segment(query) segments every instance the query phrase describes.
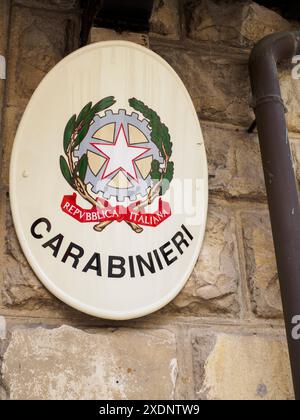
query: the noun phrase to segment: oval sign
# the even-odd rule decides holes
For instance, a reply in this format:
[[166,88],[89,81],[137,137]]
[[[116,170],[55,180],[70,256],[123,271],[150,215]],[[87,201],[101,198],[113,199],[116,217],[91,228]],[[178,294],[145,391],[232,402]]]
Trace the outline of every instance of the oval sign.
[[30,100],[18,129],[12,153],[10,173],[10,194],[13,217],[19,241],[30,264],[44,285],[57,297],[72,307],[92,315],[110,319],[128,319],[146,315],[164,306],[176,296],[185,284],[199,255],[205,229],[207,206],[207,167],[205,150],[199,122],[189,94],[174,70],[158,55],[145,48],[129,42],[113,41],[93,44],[76,51],[57,64],[43,80]]

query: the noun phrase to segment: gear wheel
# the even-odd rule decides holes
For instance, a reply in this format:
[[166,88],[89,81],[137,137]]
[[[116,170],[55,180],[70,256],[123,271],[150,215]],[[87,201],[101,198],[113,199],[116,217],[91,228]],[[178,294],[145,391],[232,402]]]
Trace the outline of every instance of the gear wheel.
[[[106,111],[103,117],[96,115],[85,138],[74,152],[75,157],[80,159],[82,155],[88,151],[95,153],[95,149],[91,143],[96,140],[93,137],[94,133],[106,125],[115,123],[115,133],[117,133],[122,123],[127,137],[129,139],[129,124],[137,128],[144,134],[148,141],[147,146],[148,150],[142,158],[151,157],[157,160],[162,165],[164,161],[157,147],[151,140],[151,132],[146,119],[140,120],[138,114],[134,112],[128,115],[125,110],[121,109],[118,113],[114,113],[110,110]],[[131,201],[137,200],[138,196],[145,197],[149,187],[152,187],[152,181],[150,174],[144,179],[138,168],[136,170],[138,175],[137,180],[128,175],[131,186],[127,188],[116,188],[109,185],[115,175],[114,173],[102,180],[102,176],[104,169],[104,164],[96,176],[88,166],[85,179],[85,184],[91,184],[92,192],[96,194],[102,193],[103,198],[108,200],[112,197],[115,197],[117,201],[122,202],[127,198]],[[135,146],[145,146],[145,143],[136,143]],[[112,144],[101,139],[102,144]]]

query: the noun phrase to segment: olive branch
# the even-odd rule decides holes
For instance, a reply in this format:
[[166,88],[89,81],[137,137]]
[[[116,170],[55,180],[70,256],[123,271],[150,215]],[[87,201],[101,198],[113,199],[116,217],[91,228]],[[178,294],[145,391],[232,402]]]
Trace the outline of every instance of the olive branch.
[[[96,114],[110,107],[116,102],[112,95],[101,100],[94,105],[90,102],[84,106],[78,115],[74,114],[67,123],[64,131],[63,142],[64,150],[66,157],[60,155],[60,169],[65,179],[71,187],[81,195],[81,197],[97,208],[103,209],[104,205],[93,197],[89,192],[84,182],[88,165],[88,159],[86,153],[82,155],[80,159],[74,161],[74,151],[80,144],[88,133],[91,124]],[[151,139],[159,150],[164,160],[163,166],[155,159],[152,161],[150,174],[153,184],[144,200],[139,202],[134,208],[136,212],[151,204],[156,198],[165,194],[173,178],[174,170],[174,163],[170,161],[172,150],[172,145],[168,128],[161,121],[157,113],[148,107],[142,101],[132,98],[129,101],[130,106],[143,115],[149,122],[151,129]],[[113,221],[103,221],[94,226],[94,230],[100,232]],[[125,222],[137,233],[143,232],[143,228],[137,224],[127,221]]]
[[144,104],[143,102],[132,97],[129,101],[130,106],[143,115],[149,122],[151,129],[151,140],[158,148],[164,160],[164,163],[162,169],[158,160],[154,159],[151,164],[151,169],[150,174],[153,185],[150,189],[145,200],[144,200],[137,205],[135,209],[139,210],[151,204],[157,197],[165,194],[169,187],[174,175],[174,163],[170,159],[172,152],[172,144],[168,128],[161,120],[157,113]]

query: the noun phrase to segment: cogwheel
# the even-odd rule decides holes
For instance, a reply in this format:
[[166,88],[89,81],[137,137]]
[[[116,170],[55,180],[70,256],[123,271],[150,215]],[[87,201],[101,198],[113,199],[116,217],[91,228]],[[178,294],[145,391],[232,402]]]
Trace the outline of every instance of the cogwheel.
[[[82,155],[88,152],[97,153],[100,157],[102,152],[97,152],[91,143],[95,142],[94,136],[97,131],[106,126],[114,124],[114,133],[118,132],[122,123],[127,138],[129,138],[129,132],[130,126],[134,127],[143,133],[148,142],[134,143],[135,146],[143,146],[149,149],[143,156],[143,159],[149,157],[157,160],[162,165],[164,161],[156,145],[151,140],[151,131],[148,125],[148,121],[145,119],[140,120],[138,114],[134,112],[128,115],[125,110],[121,109],[115,113],[108,109],[103,117],[96,115],[86,136],[74,152],[75,157],[80,159]],[[88,165],[84,182],[91,185],[91,189],[94,194],[99,194],[104,198],[108,200],[112,197],[121,202],[128,198],[131,201],[137,200],[139,196],[146,197],[149,187],[152,187],[152,180],[149,173],[145,178],[136,165],[137,179],[132,178],[128,173],[127,176],[130,186],[125,188],[117,188],[112,185],[112,180],[116,174],[114,173],[102,179],[102,176],[106,166],[104,164],[96,175]],[[110,144],[112,143],[101,138],[101,144]]]

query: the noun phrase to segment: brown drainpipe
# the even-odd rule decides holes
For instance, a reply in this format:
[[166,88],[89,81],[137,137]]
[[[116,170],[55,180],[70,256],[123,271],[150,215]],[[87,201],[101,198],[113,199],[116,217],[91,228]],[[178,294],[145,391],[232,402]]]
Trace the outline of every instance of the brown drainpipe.
[[264,171],[273,235],[283,305],[290,359],[296,400],[300,400],[300,329],[296,327],[300,320],[300,210],[297,186],[293,166],[285,116],[285,107],[281,95],[277,69],[277,63],[283,60],[291,60],[293,56],[300,54],[300,32],[292,32],[290,33],[277,33],[266,37],[255,46],[250,57],[249,66],[253,98],[253,107],[255,112]]

